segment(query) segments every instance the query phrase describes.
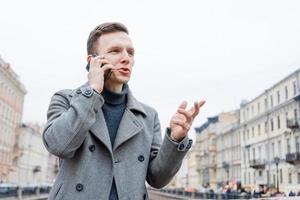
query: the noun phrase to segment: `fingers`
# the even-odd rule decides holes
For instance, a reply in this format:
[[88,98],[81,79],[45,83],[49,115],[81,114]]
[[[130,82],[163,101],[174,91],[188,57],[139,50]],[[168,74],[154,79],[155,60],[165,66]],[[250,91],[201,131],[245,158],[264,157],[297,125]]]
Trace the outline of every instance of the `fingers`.
[[180,114],[184,115],[186,119],[187,122],[189,122],[193,121],[193,114],[192,116],[191,112],[184,110],[186,109],[179,108],[177,112]]
[[172,119],[171,122],[173,124],[175,124],[182,127],[185,131],[188,131],[189,130],[191,126],[189,122],[188,124],[186,121],[178,119]]
[[195,104],[194,105],[190,110],[191,114],[192,112],[192,117],[195,118],[199,113],[200,108],[206,103],[204,102],[206,101],[202,100],[198,102],[193,103]]
[[179,107],[179,109],[182,108],[180,109],[185,109],[187,105],[187,101],[182,101]]
[[115,70],[114,69],[116,68],[107,60],[106,60],[104,56],[98,56],[94,57],[91,55],[88,56],[88,57],[90,64],[90,70],[99,70],[99,69],[103,70],[103,72],[109,69]]

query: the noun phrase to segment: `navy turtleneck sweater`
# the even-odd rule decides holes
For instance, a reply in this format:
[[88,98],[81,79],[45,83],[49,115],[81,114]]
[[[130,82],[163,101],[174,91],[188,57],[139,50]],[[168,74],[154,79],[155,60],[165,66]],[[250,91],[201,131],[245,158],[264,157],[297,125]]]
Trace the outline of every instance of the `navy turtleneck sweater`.
[[[107,90],[109,89],[103,88],[105,89],[101,93],[105,101],[103,107],[102,105],[102,109],[106,123],[108,129],[111,142],[112,147],[113,146],[117,133],[118,128],[126,107],[127,100],[128,86],[126,83],[123,87],[123,88],[121,93],[117,93]],[[118,200],[118,197],[115,182],[113,178],[113,181],[110,193],[109,200]]]

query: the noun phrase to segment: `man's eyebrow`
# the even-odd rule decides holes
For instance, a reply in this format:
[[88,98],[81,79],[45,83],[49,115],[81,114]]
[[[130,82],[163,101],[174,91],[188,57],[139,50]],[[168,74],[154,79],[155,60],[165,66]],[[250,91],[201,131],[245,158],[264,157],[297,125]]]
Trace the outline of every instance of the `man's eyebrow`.
[[[108,50],[115,49],[122,48],[120,44],[120,46],[118,45],[114,45],[110,47],[109,46]],[[135,51],[134,47],[126,47],[126,49],[128,49],[132,51]]]

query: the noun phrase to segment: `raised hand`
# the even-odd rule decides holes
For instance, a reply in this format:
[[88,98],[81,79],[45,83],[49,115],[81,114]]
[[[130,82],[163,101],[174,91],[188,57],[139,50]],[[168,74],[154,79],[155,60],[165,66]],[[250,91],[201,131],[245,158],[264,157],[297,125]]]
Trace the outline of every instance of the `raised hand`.
[[187,134],[192,125],[193,122],[195,118],[199,113],[200,108],[205,104],[205,103],[204,99],[198,102],[195,102],[193,107],[192,107],[188,110],[186,110],[187,104],[186,100],[182,102],[177,110],[177,111],[172,117],[170,122],[171,134],[171,138],[177,141],[179,141],[183,139]]

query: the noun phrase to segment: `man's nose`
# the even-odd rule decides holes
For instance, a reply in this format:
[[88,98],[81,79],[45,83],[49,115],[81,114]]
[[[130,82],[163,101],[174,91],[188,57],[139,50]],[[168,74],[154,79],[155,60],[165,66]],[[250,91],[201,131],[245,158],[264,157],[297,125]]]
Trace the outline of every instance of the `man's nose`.
[[130,59],[130,57],[127,51],[124,51],[122,52],[121,63],[126,64],[128,64]]

